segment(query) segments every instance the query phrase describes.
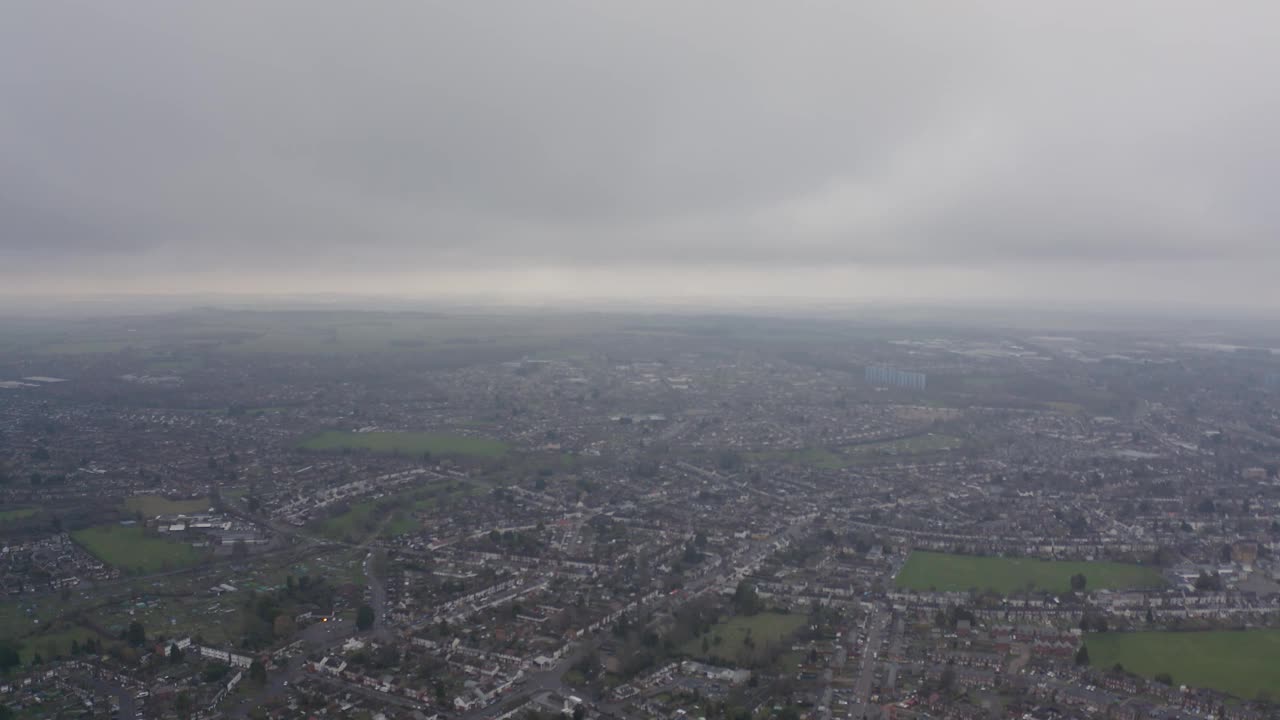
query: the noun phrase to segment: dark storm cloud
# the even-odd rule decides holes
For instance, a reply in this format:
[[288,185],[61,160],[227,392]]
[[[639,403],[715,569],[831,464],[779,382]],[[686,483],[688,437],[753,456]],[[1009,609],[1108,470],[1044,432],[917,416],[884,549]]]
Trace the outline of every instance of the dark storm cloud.
[[1192,273],[1197,262],[1280,266],[1279,218],[1269,195],[1280,175],[1280,88],[1271,78],[1280,50],[1268,36],[1279,15],[1268,3],[1236,3],[1230,12],[1193,3],[887,3],[751,2],[699,3],[170,2],[52,3],[33,0],[5,8],[0,47],[0,273],[86,273],[126,267],[140,276],[198,268],[363,271],[412,268],[627,267],[783,268],[855,266],[894,268],[1008,266],[1012,274],[1052,265],[1171,265]]

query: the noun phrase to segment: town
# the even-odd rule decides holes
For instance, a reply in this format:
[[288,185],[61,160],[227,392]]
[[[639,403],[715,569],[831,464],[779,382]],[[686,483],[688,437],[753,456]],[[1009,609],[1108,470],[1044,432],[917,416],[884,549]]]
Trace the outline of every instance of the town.
[[1175,328],[959,325],[830,316],[585,313],[473,314],[198,309],[156,316],[0,320],[0,718],[242,718],[816,720],[1143,718],[1260,720],[1280,713],[1280,360],[1264,336],[1197,337]]

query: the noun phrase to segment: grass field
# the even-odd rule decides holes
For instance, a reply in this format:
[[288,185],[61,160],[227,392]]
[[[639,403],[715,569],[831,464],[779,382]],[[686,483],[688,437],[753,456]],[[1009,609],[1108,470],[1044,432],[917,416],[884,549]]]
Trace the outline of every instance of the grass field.
[[335,431],[327,431],[304,439],[299,445],[303,450],[330,451],[347,449],[386,453],[395,453],[411,455],[420,455],[426,452],[442,456],[466,456],[490,458],[502,457],[509,447],[503,442],[487,438],[412,432],[372,432],[358,433]]
[[1104,633],[1088,635],[1086,642],[1092,664],[1100,668],[1110,668],[1119,662],[1127,670],[1149,677],[1168,672],[1175,685],[1184,684],[1221,690],[1245,699],[1254,699],[1262,689],[1276,694],[1280,687],[1280,630],[1252,630],[1248,631]]
[[929,433],[901,439],[848,447],[844,449],[845,454],[862,455],[909,455],[943,451],[960,447],[964,442],[958,438],[939,434]]
[[358,502],[341,514],[317,522],[311,527],[315,532],[326,537],[347,542],[360,542],[380,527],[379,536],[394,537],[411,533],[421,528],[422,524],[412,513],[419,511],[437,510],[465,497],[484,494],[491,489],[490,485],[482,481],[433,483],[386,497]]
[[[763,612],[750,616],[736,615],[715,624],[702,637],[692,639],[680,648],[681,652],[691,657],[709,661],[717,657],[732,662],[753,662],[763,657],[767,646],[775,646],[787,640],[806,623],[805,615]],[[754,644],[754,648],[747,646],[748,630]],[[707,639],[707,651],[703,650],[703,639]],[[719,636],[720,642],[714,641]]]
[[43,660],[48,661],[55,658],[71,656],[71,643],[74,641],[82,644],[91,637],[102,642],[110,642],[114,638],[105,638],[93,631],[77,627],[67,627],[62,629],[49,632],[34,634],[21,640],[22,646],[19,652],[21,660],[24,664],[30,663],[36,653],[40,654]]
[[125,498],[125,507],[129,510],[139,512],[146,516],[204,513],[208,511],[210,504],[208,497],[182,500],[172,500],[156,495],[142,495]]
[[142,526],[102,525],[72,532],[73,539],[93,555],[111,566],[134,573],[148,573],[180,568],[191,565],[200,560],[204,555],[192,546],[159,538],[145,536]]
[[808,448],[791,451],[769,451],[749,454],[749,458],[756,461],[776,461],[825,469],[839,469],[869,463],[883,458],[940,452],[960,447],[964,444],[961,439],[950,436],[937,434],[926,434],[902,439],[833,448]]
[[314,527],[315,531],[324,537],[349,542],[355,542],[361,540],[376,528],[379,522],[378,510],[383,500],[369,500],[353,504],[347,511],[333,517],[317,522]]
[[1152,567],[1108,562],[1049,561],[1030,558],[1011,558],[985,557],[914,551],[895,580],[897,587],[917,590],[966,591],[975,587],[981,590],[991,589],[1005,594],[1025,590],[1028,583],[1033,583],[1036,589],[1062,593],[1070,589],[1070,576],[1082,572],[1087,580],[1087,589],[1122,589],[1163,586],[1164,582],[1159,572]]
[[38,510],[33,508],[22,508],[10,510],[0,511],[0,524],[2,524],[31,517],[37,514]]

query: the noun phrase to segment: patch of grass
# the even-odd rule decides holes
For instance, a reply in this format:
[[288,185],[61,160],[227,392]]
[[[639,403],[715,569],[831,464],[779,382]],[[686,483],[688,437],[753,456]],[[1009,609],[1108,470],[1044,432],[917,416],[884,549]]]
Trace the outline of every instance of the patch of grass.
[[456,502],[462,498],[482,495],[489,492],[493,486],[484,480],[471,479],[466,481],[451,480],[431,483],[391,495],[356,502],[345,511],[332,517],[316,521],[311,526],[313,531],[325,537],[346,542],[360,542],[376,531],[383,537],[394,537],[414,532],[422,528],[422,524],[412,513],[439,510]]
[[324,537],[349,542],[356,542],[375,529],[378,522],[377,512],[383,500],[368,500],[354,504],[345,512],[320,521],[314,525],[314,530]]
[[833,470],[864,464],[882,457],[933,453],[957,448],[963,445],[963,440],[951,436],[936,434],[926,434],[902,439],[833,448],[807,448],[789,451],[769,451],[748,454],[749,458],[755,461],[773,461]]
[[[680,649],[683,654],[711,662],[719,661],[746,665],[754,663],[765,657],[767,648],[776,647],[783,643],[807,622],[805,615],[762,612],[751,616],[735,615],[713,625],[708,632],[685,643]],[[706,651],[702,648],[706,639]]]
[[303,440],[298,446],[303,449],[316,451],[359,450],[381,453],[420,455],[428,452],[435,456],[465,456],[489,458],[502,457],[509,448],[504,442],[488,438],[413,432],[366,432],[362,433],[333,431],[326,431]]
[[964,443],[961,439],[946,435],[930,433],[911,437],[850,447],[845,449],[846,453],[858,455],[901,455],[920,454],[943,451],[958,448]]
[[1050,401],[1044,403],[1049,409],[1066,414],[1080,416],[1087,415],[1087,411],[1082,405],[1073,402],[1057,401]]
[[403,535],[409,534],[421,528],[421,524],[414,518],[410,515],[402,513],[397,513],[384,527],[382,531],[382,535],[388,537],[397,537]]
[[111,642],[115,638],[105,638],[97,633],[83,628],[68,628],[57,631],[35,634],[21,640],[22,646],[19,652],[21,659],[24,664],[30,663],[35,655],[39,654],[43,660],[47,662],[56,658],[65,657],[71,657],[71,646],[72,640],[81,645],[90,638],[105,642]]
[[1004,378],[993,376],[964,376],[961,382],[962,386],[965,390],[978,391],[983,391],[990,390],[999,386],[1005,382]]
[[1230,693],[1244,699],[1254,699],[1262,689],[1274,693],[1280,684],[1280,630],[1265,630],[1194,632],[1149,632],[1089,634],[1085,640],[1093,666],[1109,669],[1119,662],[1127,670],[1149,677],[1168,672],[1175,684],[1211,688]]
[[125,508],[131,511],[140,512],[147,517],[153,517],[159,515],[194,514],[208,512],[211,503],[207,497],[179,500],[172,500],[156,495],[142,495],[125,498]]
[[146,535],[142,527],[111,524],[97,526],[72,532],[72,538],[97,558],[114,567],[134,573],[149,573],[182,568],[196,563],[205,555],[190,545]]
[[10,510],[0,511],[0,524],[21,520],[36,515],[39,511],[34,508],[21,508]]
[[981,590],[991,589],[1006,594],[1022,591],[1031,583],[1035,589],[1053,592],[1064,592],[1070,589],[1070,577],[1081,572],[1085,575],[1088,589],[1123,589],[1161,587],[1165,582],[1157,569],[1145,566],[1108,562],[1049,561],[1031,558],[1013,558],[983,557],[919,551],[914,551],[895,580],[896,587],[918,590],[965,591],[975,587]]

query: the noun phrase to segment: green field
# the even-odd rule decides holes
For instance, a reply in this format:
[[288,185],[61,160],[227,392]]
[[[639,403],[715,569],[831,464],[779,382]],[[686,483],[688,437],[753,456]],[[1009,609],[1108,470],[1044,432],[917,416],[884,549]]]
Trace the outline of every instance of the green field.
[[354,504],[347,510],[336,516],[319,521],[312,528],[322,536],[347,542],[355,542],[362,539],[375,529],[380,522],[378,513],[383,501],[370,500]]
[[1168,672],[1175,685],[1184,684],[1221,690],[1245,699],[1254,699],[1262,689],[1275,695],[1280,689],[1280,630],[1252,630],[1248,631],[1105,633],[1088,635],[1086,643],[1092,664],[1100,668],[1110,668],[1119,662],[1127,670],[1149,677]]
[[0,524],[2,524],[31,517],[37,514],[38,510],[33,508],[22,508],[10,510],[0,511]]
[[481,495],[489,491],[492,486],[482,481],[433,483],[386,497],[366,500],[352,504],[345,512],[316,522],[311,527],[315,532],[325,537],[346,542],[359,542],[377,530],[382,537],[395,537],[419,530],[423,525],[412,513],[437,510],[465,497]]
[[838,469],[870,463],[883,458],[940,452],[961,447],[964,443],[961,439],[950,436],[930,433],[901,439],[832,448],[809,448],[787,451],[768,451],[748,454],[749,458],[755,461],[774,461],[823,469]]
[[[706,661],[716,662],[713,658],[720,658],[726,661],[747,664],[765,657],[767,647],[781,645],[807,622],[805,615],[762,612],[751,616],[736,615],[713,625],[709,631],[700,637],[691,639],[679,649],[683,654]],[[754,644],[754,648],[747,646],[748,630]],[[707,651],[703,650],[703,639],[707,639]],[[719,643],[714,642],[716,637],[720,638]]]
[[129,496],[124,502],[126,509],[133,511],[140,512],[145,516],[188,514],[201,513],[207,512],[211,504],[207,497],[179,500],[172,500],[156,495]]
[[38,633],[22,639],[19,653],[21,660],[24,664],[30,663],[37,653],[46,661],[61,657],[71,657],[71,642],[83,643],[91,637],[101,642],[110,642],[114,638],[104,638],[97,633],[83,628],[73,627],[67,627],[53,632]]
[[148,537],[141,526],[127,526],[111,524],[98,526],[72,532],[73,539],[100,560],[112,566],[129,572],[147,573],[181,568],[197,563],[204,554],[189,545],[155,537]]
[[896,587],[916,590],[959,591],[992,589],[1005,594],[1026,590],[1030,582],[1035,589],[1053,592],[1064,592],[1070,589],[1070,576],[1082,572],[1087,580],[1087,589],[1125,589],[1163,586],[1164,582],[1158,570],[1151,567],[1109,562],[1050,561],[1031,558],[983,557],[919,551],[914,551],[895,580]]
[[368,432],[360,433],[336,431],[327,431],[303,440],[298,446],[304,450],[329,451],[349,449],[385,453],[420,455],[427,452],[441,456],[466,456],[490,458],[502,457],[509,447],[501,441],[487,438],[412,432]]

